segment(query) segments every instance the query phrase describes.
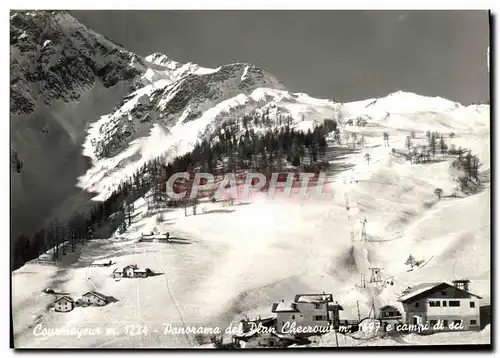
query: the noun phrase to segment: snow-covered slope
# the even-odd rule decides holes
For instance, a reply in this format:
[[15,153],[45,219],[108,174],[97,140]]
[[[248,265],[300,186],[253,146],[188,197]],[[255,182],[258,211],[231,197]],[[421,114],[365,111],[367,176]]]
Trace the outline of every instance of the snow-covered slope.
[[[367,143],[360,153],[340,154],[337,162],[355,165],[351,170],[338,173],[330,187],[336,193],[332,200],[315,201],[260,198],[228,209],[208,202],[200,203],[200,215],[185,217],[182,209],[164,211],[162,221],[157,220],[157,214],[148,213],[144,199],[136,201],[133,225],[124,234],[93,243],[76,258],[59,267],[46,282],[76,297],[88,289],[83,283],[88,276],[98,290],[120,300],[104,308],[78,309],[63,315],[46,310],[47,297],[41,294],[28,297],[23,286],[29,277],[34,280],[44,280],[47,269],[35,260],[13,274],[14,308],[20,314],[14,324],[18,346],[141,347],[193,347],[201,342],[194,335],[162,334],[165,322],[177,327],[219,326],[222,330],[246,316],[270,316],[272,303],[291,299],[296,293],[329,291],[344,308],[340,318],[356,319],[358,302],[362,318],[369,315],[372,297],[377,308],[387,304],[399,305],[397,298],[406,287],[429,281],[448,281],[466,276],[471,280],[471,291],[483,297],[481,305],[490,304],[490,284],[489,187],[479,194],[460,199],[446,197],[453,191],[455,174],[448,160],[430,164],[411,165],[394,157],[378,132],[378,125],[348,130],[366,133]],[[30,325],[35,317],[46,327],[53,327],[62,323],[107,328],[133,324],[148,325],[150,333],[132,338],[123,334],[114,337],[92,336],[77,341],[51,337],[33,340]],[[87,268],[88,263],[101,258],[110,258],[121,264],[134,263],[165,274],[138,281],[123,280],[117,283],[109,277],[111,269]],[[489,170],[489,137],[458,130],[454,140],[480,154],[485,170]],[[361,341],[339,337],[342,345],[430,344],[437,337],[415,337],[411,335],[394,342],[391,338]],[[175,239],[173,244],[135,243],[141,232],[169,231]],[[393,147],[403,147],[407,133],[412,127],[394,131],[390,141]],[[405,261],[409,254],[427,263],[420,268],[408,273]],[[370,267],[382,267],[383,283],[369,283]],[[490,342],[487,331],[469,337],[468,343]],[[368,242],[361,242],[361,220],[366,217]],[[325,336],[315,345],[330,346],[335,344],[331,337]],[[425,141],[425,133],[415,121],[413,127],[421,141]],[[439,202],[433,192],[436,187],[443,188],[444,196]],[[365,274],[367,288],[359,288],[361,272]],[[363,156],[371,154],[372,162],[367,164]],[[348,213],[345,207],[346,195],[351,205]],[[350,231],[354,233],[355,242],[351,241]]]
[[172,83],[189,74],[195,74],[199,75],[212,73],[218,70],[214,69],[205,68],[193,63],[182,64],[169,58],[165,55],[160,53],[155,53],[145,57],[148,69],[143,76],[143,82],[147,84],[155,82],[160,80]]
[[[421,108],[398,114],[405,120],[400,123],[387,121],[387,112],[394,110],[389,106],[378,115],[368,111],[363,102],[338,104],[280,90],[257,89],[240,99],[257,103],[260,109],[269,106],[291,113],[297,125],[301,125],[301,113],[307,118],[339,117],[344,134],[366,135],[366,144],[359,153],[341,154],[335,162],[353,166],[351,170],[338,173],[329,188],[336,194],[332,200],[321,201],[271,200],[266,197],[228,209],[217,204],[201,203],[199,209],[205,214],[185,217],[182,209],[165,211],[161,223],[156,215],[147,212],[144,198],[135,203],[134,223],[124,234],[93,243],[72,259],[51,271],[35,260],[13,274],[14,308],[19,315],[15,323],[17,346],[144,347],[192,347],[200,344],[200,338],[189,334],[161,334],[165,322],[177,327],[201,326],[225,328],[247,315],[251,317],[271,315],[272,303],[291,298],[299,292],[331,292],[344,309],[341,318],[356,319],[358,303],[362,317],[369,315],[372,299],[377,308],[389,304],[399,307],[398,297],[406,287],[429,281],[448,281],[466,276],[470,279],[472,292],[483,297],[482,305],[490,304],[490,226],[489,185],[478,195],[459,199],[449,197],[456,185],[456,174],[449,159],[431,164],[412,165],[392,155],[391,148],[383,146],[382,131],[389,131],[391,147],[403,148],[410,131],[417,133],[413,144],[426,143],[426,130],[454,131],[456,135],[449,143],[468,148],[479,155],[485,172],[490,167],[489,106],[468,106],[442,110],[440,120],[432,120],[437,110]],[[168,134],[160,132],[157,125],[148,136],[139,140],[115,158],[95,159],[96,167],[135,152],[154,156],[163,149],[154,146],[166,142],[175,144],[176,150],[187,151],[186,138],[196,139],[201,128],[208,128],[215,120],[211,113],[220,114],[220,106],[229,111],[237,105],[224,100],[198,119],[174,125]],[[120,300],[102,309],[77,309],[63,316],[46,309],[51,300],[42,294],[28,297],[24,288],[29,277],[76,296],[93,287]],[[147,325],[152,332],[132,338],[123,334],[113,337],[94,336],[76,341],[50,337],[32,340],[33,319],[47,327],[53,327],[62,323],[107,328],[132,324]],[[134,263],[165,274],[142,281],[113,281],[108,269],[88,269],[88,263],[101,258],[115,259],[121,264]],[[465,334],[423,337],[405,336],[395,341],[390,338],[361,340],[339,337],[341,345],[431,344],[441,337],[441,342],[452,343],[451,339],[459,336],[471,343],[490,343],[489,333],[484,331],[475,335]],[[170,245],[135,242],[141,233],[153,230],[168,231],[179,240]],[[409,273],[404,261],[411,254],[426,264]],[[369,283],[370,267],[382,267],[383,283]],[[365,127],[347,125],[347,119],[357,116],[369,118]],[[121,177],[130,163],[125,161],[120,176],[101,177],[99,182],[114,185],[112,180]],[[326,335],[311,346],[333,346],[333,337]],[[361,242],[361,220],[366,217],[368,242]],[[437,200],[433,190],[438,187],[443,189],[443,199]],[[359,288],[361,272],[366,276],[367,288]],[[370,165],[364,160],[365,154],[371,154]],[[350,204],[349,213],[345,207],[346,196]],[[90,276],[91,285],[81,285]],[[351,241],[350,231],[354,233],[355,242]],[[103,184],[96,189],[107,191]],[[260,103],[267,95],[269,101]]]
[[[201,203],[202,215],[184,217],[183,210],[165,210],[163,222],[147,211],[143,197],[136,202],[133,223],[124,234],[93,242],[62,258],[58,264],[36,259],[12,274],[15,347],[189,347],[199,344],[194,335],[165,335],[154,332],[133,337],[97,335],[80,339],[56,336],[33,338],[33,327],[40,322],[46,326],[122,327],[131,324],[162,330],[162,324],[227,326],[245,316],[270,315],[271,304],[301,292],[330,291],[343,307],[342,318],[356,319],[358,301],[363,315],[368,315],[373,297],[376,307],[387,304],[398,305],[397,296],[405,287],[429,280],[446,281],[468,275],[472,282],[471,290],[489,303],[490,261],[489,185],[481,193],[465,198],[450,198],[457,174],[448,157],[434,163],[412,165],[391,154],[391,149],[383,145],[382,133],[389,132],[391,147],[404,148],[407,135],[416,132],[415,144],[426,142],[426,130],[457,134],[448,143],[472,149],[482,162],[485,173],[490,169],[489,105],[464,106],[448,100],[399,91],[382,98],[342,104],[287,91],[286,86],[267,72],[250,64],[236,63],[209,69],[193,64],[181,64],[159,53],[142,59],[86,28],[64,12],[20,12],[11,15],[11,101],[11,145],[24,165],[20,173],[12,170],[12,191],[13,235],[35,228],[52,217],[62,217],[82,208],[93,192],[102,200],[149,159],[167,153],[167,160],[190,151],[198,140],[213,133],[228,119],[237,119],[249,112],[268,113],[272,119],[290,115],[296,128],[306,130],[330,117],[338,120],[342,137],[363,136],[367,139],[359,152],[340,149],[333,166],[352,166],[352,170],[336,172],[329,189],[336,194],[331,201],[302,201],[265,198],[223,209],[219,203]],[[38,292],[47,285],[76,297],[94,288],[119,300],[103,308],[86,307],[61,315],[47,308],[54,298]],[[164,274],[142,280],[113,281],[108,268],[88,268],[91,261],[103,258],[115,259],[119,264],[134,263]],[[141,233],[157,229],[178,238],[171,244],[135,243]],[[369,267],[383,267],[384,284],[358,288],[361,272],[369,278]],[[420,269],[407,273],[404,262],[410,253],[427,263]],[[359,242],[362,219],[367,217],[367,242]],[[442,188],[445,196],[438,201],[433,189]],[[366,119],[366,126],[356,126],[356,118]],[[351,205],[348,213],[345,207],[346,197]]]

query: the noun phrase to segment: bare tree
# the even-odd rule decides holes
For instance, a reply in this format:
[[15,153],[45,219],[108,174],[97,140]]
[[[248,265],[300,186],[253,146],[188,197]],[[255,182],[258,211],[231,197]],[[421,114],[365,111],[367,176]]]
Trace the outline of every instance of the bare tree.
[[51,235],[53,242],[53,251],[52,260],[56,261],[59,256],[59,245],[60,241],[59,228],[59,223],[56,218],[51,224]]
[[364,148],[365,140],[365,136],[363,135],[362,134],[359,140],[359,145],[362,147],[360,148]]
[[430,151],[431,151],[433,157],[433,159],[436,153],[437,145],[437,141],[435,136],[433,135],[432,134],[429,140]]
[[410,265],[411,269],[412,268],[416,265],[416,261],[414,257],[410,254],[405,263],[406,265]]
[[440,200],[442,196],[443,192],[444,191],[440,188],[436,188],[434,191],[434,193],[438,198],[438,200]]
[[367,162],[368,166],[369,165],[371,157],[369,153],[366,153],[364,157],[364,158]]
[[384,145],[388,147],[389,147],[389,135],[387,131],[386,130],[383,134],[384,141]]
[[134,209],[134,204],[131,200],[130,202],[126,201],[124,204],[125,214],[128,222],[128,226],[132,225],[131,224],[131,217],[133,213]]
[[408,136],[406,138],[406,146],[409,151],[411,148],[412,143],[411,142],[411,138],[412,137]]
[[444,139],[444,136],[442,135],[441,134],[439,146],[440,148],[441,155],[444,156],[448,148],[448,147]]

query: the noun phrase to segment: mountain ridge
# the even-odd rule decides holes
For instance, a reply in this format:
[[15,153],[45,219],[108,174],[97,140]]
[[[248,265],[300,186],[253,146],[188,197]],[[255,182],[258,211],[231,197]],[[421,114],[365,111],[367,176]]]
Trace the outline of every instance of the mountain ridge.
[[[21,212],[32,211],[30,198],[37,197],[43,207],[52,191],[43,196],[41,187],[53,187],[52,178],[60,176],[61,171],[69,172],[68,178],[61,177],[63,184],[58,197],[63,198],[77,186],[85,192],[85,196],[98,194],[94,199],[101,199],[110,194],[111,188],[150,158],[171,151],[173,156],[191,150],[200,137],[213,134],[229,118],[237,119],[249,112],[269,113],[272,118],[291,117],[295,129],[308,130],[328,117],[342,123],[358,116],[367,116],[377,121],[396,121],[398,111],[403,113],[436,110],[436,103],[441,114],[461,110],[467,108],[448,100],[430,100],[428,96],[410,95],[416,104],[411,109],[395,97],[404,97],[406,92],[400,91],[382,98],[366,100],[374,103],[367,108],[358,105],[363,102],[339,103],[332,100],[313,98],[303,93],[290,93],[282,82],[266,71],[251,64],[241,63],[222,65],[214,69],[191,63],[179,63],[164,54],[156,53],[143,57],[137,55],[81,24],[66,11],[15,12],[11,16],[11,130],[15,132],[11,143],[16,159],[23,163],[21,173],[16,172],[19,165],[14,165],[11,174],[15,196],[21,197],[19,206],[15,201],[13,206]],[[29,174],[43,184],[31,188],[22,183]],[[40,173],[34,163],[54,162]],[[53,212],[65,212],[65,206],[47,204]],[[59,163],[78,162],[70,169],[64,169]],[[47,214],[46,208],[37,210],[39,218]],[[57,149],[47,140],[48,136],[58,143]],[[38,150],[34,153],[31,147],[35,143]],[[36,118],[27,125],[26,118]],[[25,138],[31,138],[32,142],[26,142]],[[170,143],[169,147],[158,143]],[[389,110],[393,115],[386,118]],[[71,207],[81,206],[73,203]]]

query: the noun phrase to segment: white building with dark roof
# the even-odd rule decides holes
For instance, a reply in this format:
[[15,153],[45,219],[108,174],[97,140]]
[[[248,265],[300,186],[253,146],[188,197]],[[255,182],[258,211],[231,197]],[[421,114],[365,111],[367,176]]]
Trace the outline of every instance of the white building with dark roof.
[[431,330],[440,321],[444,326],[438,330],[446,330],[450,329],[450,324],[462,330],[476,330],[480,329],[480,303],[481,297],[469,292],[469,280],[455,280],[452,285],[445,282],[423,283],[410,288],[397,300],[402,303],[404,311],[402,315],[402,322],[410,325],[415,325],[420,324],[424,325],[428,324]]
[[344,309],[338,303],[333,300],[332,294],[300,294],[296,295],[293,301],[287,301],[283,300],[278,303],[273,303],[272,312],[277,314],[277,332],[286,334],[291,333],[291,327],[294,327],[295,332],[302,330],[308,330],[317,329],[321,327],[326,327],[338,325],[339,321],[339,311]]
[[148,268],[140,269],[137,265],[133,264],[135,265],[129,265],[122,267],[117,267],[113,272],[113,277],[116,278],[145,278],[152,274],[152,271]]
[[100,306],[104,306],[109,303],[109,301],[108,297],[98,292],[93,291],[85,293],[82,297],[82,299],[85,303]]
[[91,263],[91,266],[101,267],[105,267],[113,265],[112,264],[112,260],[108,259],[105,259],[101,260],[96,260]]
[[67,312],[72,311],[75,305],[74,301],[71,297],[67,296],[63,296],[55,300],[54,305],[54,310],[58,312]]

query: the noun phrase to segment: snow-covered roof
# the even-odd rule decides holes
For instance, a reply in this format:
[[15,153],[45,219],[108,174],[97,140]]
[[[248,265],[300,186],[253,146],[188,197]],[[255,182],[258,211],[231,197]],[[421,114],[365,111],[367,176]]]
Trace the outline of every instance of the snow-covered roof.
[[111,261],[111,259],[103,259],[99,260],[96,260],[92,262],[92,265],[100,265],[109,264]]
[[149,271],[149,269],[145,268],[147,269],[135,269],[134,272],[138,272],[145,273]]
[[283,302],[275,303],[273,304],[272,311],[273,313],[280,312],[299,312],[296,308],[293,302],[287,301],[289,302],[281,301]]
[[327,299],[323,297],[319,296],[300,296],[296,302],[311,303],[323,303],[328,300]]
[[55,303],[59,301],[64,300],[71,302],[72,304],[74,301],[71,297],[67,296],[64,296],[60,297],[53,302]]
[[331,301],[332,297],[332,295],[330,294],[326,294],[322,293],[324,294],[299,294],[295,296],[295,302],[312,303],[322,303],[326,302]]
[[423,283],[416,285],[412,287],[401,296],[399,297],[398,301],[405,301],[415,296],[425,292],[439,285],[443,284],[443,282],[434,282],[432,283]]
[[444,282],[436,282],[434,283],[423,283],[410,288],[409,290],[404,293],[404,295],[399,298],[398,301],[403,302],[429,291],[435,289],[439,286],[442,286],[442,288],[448,287],[452,287],[456,290],[481,299],[481,297],[470,292],[456,287],[448,283]]
[[82,296],[85,296],[92,295],[107,301],[108,300],[107,296],[104,295],[98,292],[91,291],[86,293]]
[[343,312],[343,307],[337,302],[328,302],[327,305],[329,307],[338,307],[340,311],[341,309]]
[[142,238],[147,239],[167,239],[167,236],[163,234],[152,234],[154,235],[148,234],[144,234],[143,233]]
[[113,271],[113,272],[120,271],[124,271],[126,269],[131,268],[135,270],[136,269],[138,269],[138,266],[135,264],[131,264],[127,265],[121,265],[116,267]]

